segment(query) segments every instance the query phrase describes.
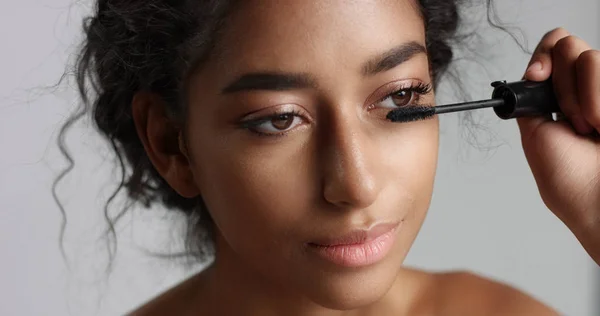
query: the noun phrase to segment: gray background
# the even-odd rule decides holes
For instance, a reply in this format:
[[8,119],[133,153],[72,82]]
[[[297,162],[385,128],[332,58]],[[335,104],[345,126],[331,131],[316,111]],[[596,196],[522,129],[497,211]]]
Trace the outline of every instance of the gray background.
[[[185,278],[201,267],[185,267],[178,261],[157,259],[144,253],[144,249],[157,251],[181,249],[177,231],[182,225],[181,219],[159,210],[131,212],[119,226],[119,252],[110,278],[104,271],[107,259],[105,243],[97,237],[103,231],[102,205],[117,177],[111,170],[111,156],[92,130],[81,123],[70,133],[67,140],[77,162],[75,172],[60,186],[60,193],[69,213],[69,223],[65,244],[70,261],[70,270],[65,267],[58,251],[57,240],[60,217],[49,190],[55,173],[65,165],[53,143],[58,129],[77,101],[71,87],[65,86],[53,90],[43,89],[59,77],[80,35],[81,16],[90,10],[88,3],[63,0],[0,1],[0,146],[2,154],[0,158],[0,280],[0,315],[110,315],[121,314]],[[515,122],[503,122],[484,110],[474,116],[487,130],[478,130],[476,139],[461,123],[458,115],[446,115],[442,120],[441,156],[433,203],[427,220],[407,260],[407,264],[433,270],[466,269],[509,283],[533,295],[568,315],[598,315],[599,271],[570,233],[542,204],[522,153]],[[543,33],[557,26],[563,26],[586,40],[596,48],[600,48],[600,3],[596,0],[503,0],[498,2],[500,15],[504,21],[521,28],[529,41],[528,46],[531,50]],[[478,88],[469,91],[475,99],[489,96],[491,79],[520,79],[528,59],[507,35],[481,27],[481,31],[488,43],[486,49],[475,52],[487,57],[478,66],[475,62],[459,64],[465,86]],[[439,102],[456,101],[451,85],[444,85],[440,91]],[[480,149],[469,145],[479,140]]]

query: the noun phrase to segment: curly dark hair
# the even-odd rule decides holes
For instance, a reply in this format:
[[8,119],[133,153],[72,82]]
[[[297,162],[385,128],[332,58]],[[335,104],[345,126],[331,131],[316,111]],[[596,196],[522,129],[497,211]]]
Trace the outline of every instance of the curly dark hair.
[[[109,142],[119,163],[121,178],[119,185],[106,203],[104,212],[109,228],[107,233],[115,238],[114,225],[126,211],[126,207],[116,214],[109,213],[109,206],[118,193],[125,189],[130,201],[140,203],[146,207],[159,203],[168,209],[181,212],[189,218],[186,241],[187,253],[204,258],[210,246],[211,219],[201,199],[187,199],[176,193],[154,168],[137,134],[131,111],[132,98],[139,90],[151,91],[162,97],[168,108],[168,115],[177,122],[184,123],[185,91],[187,76],[214,51],[221,27],[236,1],[216,0],[132,0],[128,1],[108,0],[97,0],[93,15],[84,20],[84,39],[73,69],[82,101],[80,107],[63,125],[58,138],[58,146],[70,165],[56,178],[53,188],[54,197],[63,213],[63,235],[66,223],[65,211],[56,194],[56,186],[73,169],[74,163],[64,143],[65,135],[73,124],[90,113],[101,135]],[[453,45],[461,19],[459,12],[463,0],[418,0],[426,31],[426,43],[434,87],[438,84],[453,60]],[[109,255],[114,255],[109,246]]]

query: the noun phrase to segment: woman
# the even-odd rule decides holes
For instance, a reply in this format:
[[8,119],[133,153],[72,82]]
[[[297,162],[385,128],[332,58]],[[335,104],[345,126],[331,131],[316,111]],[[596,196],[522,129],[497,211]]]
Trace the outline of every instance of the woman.
[[[97,126],[113,144],[119,157],[125,156],[133,171],[124,184],[133,199],[149,203],[158,199],[167,207],[187,213],[194,230],[190,240],[203,250],[207,240],[214,242],[215,261],[205,270],[135,311],[131,315],[555,315],[555,311],[516,289],[467,273],[454,272],[433,274],[400,267],[421,226],[431,200],[438,149],[438,119],[397,125],[384,118],[392,108],[415,105],[434,105],[434,89],[452,59],[451,42],[458,26],[457,1],[439,0],[350,1],[190,1],[99,1],[95,15],[88,22],[78,73],[84,100],[90,102]],[[545,117],[519,119],[524,149],[545,204],[571,229],[595,261],[600,263],[600,172],[597,157],[600,148],[590,134],[600,126],[600,53],[560,28],[544,36],[524,77],[539,82],[552,77],[566,120],[557,122]],[[85,90],[86,78],[92,78],[97,95],[88,100]]]

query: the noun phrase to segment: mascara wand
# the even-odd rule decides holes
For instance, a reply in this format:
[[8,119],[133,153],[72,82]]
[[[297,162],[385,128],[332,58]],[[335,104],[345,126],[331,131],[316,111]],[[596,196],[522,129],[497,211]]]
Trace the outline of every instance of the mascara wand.
[[521,117],[546,115],[561,112],[553,88],[551,79],[543,82],[523,81],[508,83],[505,81],[498,81],[491,84],[494,89],[491,99],[487,100],[453,104],[433,107],[423,106],[409,106],[391,110],[386,117],[393,122],[410,122],[428,119],[438,114],[448,113],[487,108],[493,108],[498,117],[505,120]]

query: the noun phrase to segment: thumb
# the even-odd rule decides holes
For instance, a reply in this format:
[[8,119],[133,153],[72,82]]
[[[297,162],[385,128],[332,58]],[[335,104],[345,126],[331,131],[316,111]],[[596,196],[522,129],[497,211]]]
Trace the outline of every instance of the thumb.
[[[526,140],[531,139],[535,134],[537,130],[542,124],[553,121],[552,115],[544,115],[546,116],[522,117],[516,119],[524,145],[525,145]],[[545,56],[540,56],[538,60],[531,63],[523,79],[537,82],[546,80],[550,77],[551,71],[551,60]]]
[[[563,29],[559,28],[547,33],[542,39],[535,50],[524,75],[522,79],[538,82],[549,80],[553,70],[552,57],[552,49],[559,40],[569,35],[569,33]],[[537,129],[543,124],[552,120],[551,114],[547,116],[535,117],[527,117],[517,118],[517,121],[523,141],[524,141],[533,137]]]

